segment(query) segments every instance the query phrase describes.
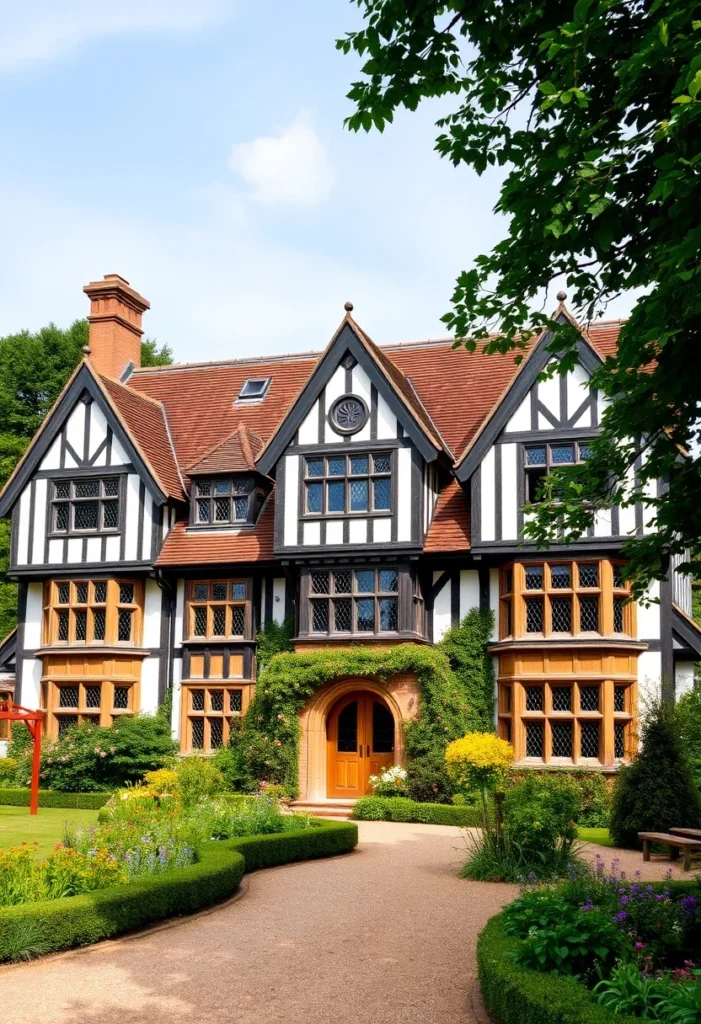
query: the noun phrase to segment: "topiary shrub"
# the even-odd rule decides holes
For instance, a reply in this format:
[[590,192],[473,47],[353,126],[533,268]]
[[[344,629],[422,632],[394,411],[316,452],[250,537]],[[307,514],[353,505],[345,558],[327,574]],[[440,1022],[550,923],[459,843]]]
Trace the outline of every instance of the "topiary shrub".
[[683,747],[678,723],[672,710],[659,704],[652,709],[642,731],[642,749],[632,764],[621,769],[614,787],[609,831],[616,846],[638,850],[642,844],[638,837],[640,831],[666,832],[671,827],[701,827],[701,801]]

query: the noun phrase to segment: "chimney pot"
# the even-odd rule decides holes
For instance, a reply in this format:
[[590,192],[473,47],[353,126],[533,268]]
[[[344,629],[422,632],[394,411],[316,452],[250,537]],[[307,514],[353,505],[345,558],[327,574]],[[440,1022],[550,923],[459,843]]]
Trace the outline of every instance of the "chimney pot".
[[150,303],[131,287],[126,279],[117,274],[106,274],[102,280],[89,283],[83,289],[90,299],[91,307],[88,317],[89,327],[89,346],[91,353],[91,364],[98,373],[117,379],[121,377],[128,364],[138,367],[141,359],[142,313],[150,307]]

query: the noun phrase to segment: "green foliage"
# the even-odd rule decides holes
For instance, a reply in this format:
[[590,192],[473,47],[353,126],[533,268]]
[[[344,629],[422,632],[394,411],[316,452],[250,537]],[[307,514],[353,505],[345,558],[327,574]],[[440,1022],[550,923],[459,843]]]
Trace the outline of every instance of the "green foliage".
[[6,756],[6,757],[0,759],[0,787],[10,786],[14,780],[17,769],[17,764],[13,757]]
[[[561,529],[575,538],[585,532],[600,508],[640,498],[656,518],[656,531],[625,541],[635,597],[665,570],[669,553],[689,551],[696,566],[701,555],[701,479],[695,459],[679,460],[678,450],[692,450],[698,435],[699,379],[693,372],[701,338],[701,305],[698,208],[701,202],[701,23],[697,3],[683,0],[637,4],[584,0],[568,6],[518,1],[505,5],[436,0],[413,4],[382,0],[356,0],[365,23],[336,44],[366,61],[348,95],[355,107],[346,124],[353,130],[385,129],[398,109],[416,110],[421,101],[442,98],[448,110],[438,123],[437,151],[457,166],[466,164],[480,174],[490,167],[504,169],[497,211],[505,216],[506,236],[458,277],[446,324],[469,350],[514,351],[519,362],[532,335],[545,327],[553,333],[550,349],[560,373],[576,361],[577,330],[544,314],[540,299],[554,278],[565,277],[579,318],[585,322],[597,317],[615,295],[634,289],[636,300],[630,320],[622,326],[617,353],[592,376],[591,385],[615,400],[602,414],[602,431],[585,466],[562,469],[549,476],[546,500],[533,509],[525,530],[539,544],[551,543]],[[615,487],[645,450],[632,495]],[[670,477],[673,485],[658,494],[655,481]]]
[[448,657],[452,669],[460,684],[460,692],[465,702],[464,710],[467,717],[466,732],[483,731],[494,731],[494,683],[492,659],[487,650],[494,629],[494,613],[473,607],[458,625],[447,631],[439,645]]
[[464,827],[476,826],[480,820],[478,810],[472,806],[418,802],[401,797],[386,797],[366,796],[356,802],[353,809],[353,818],[360,820],[378,820],[453,825]]
[[[39,790],[39,807],[50,808],[62,808],[96,810],[104,806],[112,795],[111,791],[95,792],[59,792],[43,790]],[[30,792],[29,788],[14,789],[0,789],[0,805],[28,807],[30,803]]]
[[[605,777],[602,772],[583,769],[551,769],[547,774],[552,777],[563,777],[571,781],[576,786],[581,806],[576,821],[579,826],[591,828],[608,828],[611,799],[611,793]],[[516,769],[511,772],[511,776],[514,781],[521,781],[529,775],[529,771]]]
[[695,689],[683,695],[678,701],[675,708],[675,716],[679,729],[682,746],[697,789],[701,791],[701,690]]
[[137,879],[131,883],[69,898],[0,909],[0,961],[18,958],[18,951],[27,947],[29,931],[34,955],[85,945],[170,917],[195,911],[229,897],[239,885],[244,872],[293,861],[335,855],[352,850],[357,843],[357,826],[349,822],[319,822],[316,828],[207,843],[199,851],[199,861],[187,867],[148,878]]
[[200,801],[210,799],[223,790],[225,786],[224,776],[211,759],[194,755],[177,760],[175,767],[178,781],[178,793],[183,804],[187,809]]
[[609,831],[616,846],[633,849],[640,848],[639,831],[667,832],[670,827],[701,827],[701,799],[686,758],[674,713],[660,705],[651,710],[649,717],[643,728],[642,749],[632,764],[621,768],[614,787]]
[[294,634],[294,618],[289,614],[281,624],[272,619],[267,622],[263,628],[256,634],[257,646],[256,651],[259,673],[277,653],[289,653],[293,651],[292,638]]
[[407,763],[407,791],[410,798],[415,801],[440,804],[450,801],[455,795],[455,785],[446,772],[445,758],[440,744],[436,744],[429,752],[414,757]]
[[534,971],[516,962],[516,954],[521,940],[505,934],[503,914],[492,918],[478,938],[477,949],[478,974],[483,997],[489,1013],[503,1024],[632,1024],[633,1019],[616,1016],[598,1004],[590,991],[572,977]]
[[[52,323],[35,333],[24,331],[0,338],[0,486],[6,481],[82,357],[82,347],[88,343],[88,322],[80,318],[66,329],[58,328]],[[7,578],[10,548],[10,522],[3,520],[0,524],[0,640],[16,625],[17,588]],[[172,364],[172,351],[166,346],[158,347],[154,341],[145,340],[142,344],[142,366]]]
[[[146,772],[162,766],[176,751],[176,744],[171,740],[169,724],[157,716],[138,715],[131,717],[123,717],[106,729],[87,722],[68,730],[56,741],[43,745],[40,775],[42,785],[54,790],[96,792],[114,789],[127,783],[139,781]],[[16,781],[23,785],[30,785],[31,755],[28,748],[18,762]]]
[[401,673],[412,672],[416,674],[421,694],[418,719],[405,727],[405,748],[409,758],[424,757],[438,749],[442,751],[448,741],[463,733],[469,709],[459,681],[451,670],[446,656],[440,649],[412,644],[403,644],[383,650],[358,647],[351,649],[323,649],[318,651],[278,654],[269,662],[260,675],[253,700],[246,715],[231,733],[230,744],[234,755],[228,755],[228,766],[221,765],[227,780],[245,790],[254,791],[262,780],[282,785],[290,795],[295,795],[298,786],[297,769],[300,731],[298,716],[307,699],[328,680],[345,677],[374,678],[384,682]]
[[576,859],[577,828],[575,822],[580,806],[578,791],[575,782],[562,775],[550,775],[532,772],[507,791],[501,805],[501,795],[495,795],[495,812],[486,820],[484,829],[477,835],[468,839],[469,856],[462,872],[463,877],[479,880],[493,880],[516,881],[526,876],[542,879],[564,874]]
[[591,977],[596,970],[610,970],[620,955],[625,944],[621,931],[611,922],[609,915],[595,909],[589,911],[565,905],[560,907],[557,916],[538,928],[534,928],[522,942],[517,955],[518,962],[535,970],[546,972],[553,971],[563,975]]
[[701,1016],[701,972],[692,972],[690,981],[672,980],[668,975],[660,978],[642,975],[635,964],[626,964],[614,969],[609,979],[604,979],[597,984],[594,990],[601,1005],[617,1014],[629,1014],[671,1024],[697,1024]]
[[173,692],[172,688],[168,688],[165,693],[163,700],[159,705],[157,709],[156,715],[170,726],[172,718],[173,698]]

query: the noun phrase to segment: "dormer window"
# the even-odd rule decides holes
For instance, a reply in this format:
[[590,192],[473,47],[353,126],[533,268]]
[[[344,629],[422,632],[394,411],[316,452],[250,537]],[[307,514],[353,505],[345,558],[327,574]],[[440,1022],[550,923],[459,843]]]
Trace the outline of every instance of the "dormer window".
[[194,520],[195,525],[209,525],[214,526],[241,523],[246,523],[249,518],[250,497],[253,491],[253,480],[249,477],[223,477],[197,481],[195,485]]
[[262,401],[268,391],[271,381],[271,377],[265,378],[250,378],[245,381],[240,391],[236,401],[239,402],[245,402]]

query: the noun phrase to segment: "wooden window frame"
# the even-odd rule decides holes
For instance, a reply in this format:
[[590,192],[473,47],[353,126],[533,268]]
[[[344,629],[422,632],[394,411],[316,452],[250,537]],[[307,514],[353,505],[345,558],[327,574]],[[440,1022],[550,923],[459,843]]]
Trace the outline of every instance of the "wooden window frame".
[[[581,766],[598,768],[630,759],[634,749],[632,729],[636,696],[636,682],[629,680],[624,682],[599,677],[590,679],[564,676],[550,679],[518,679],[499,683],[497,705],[498,735],[514,744],[517,764],[528,766],[551,765],[557,767]],[[554,756],[552,750],[552,724],[557,721],[572,722],[572,757]],[[543,758],[531,757],[526,752],[526,724],[529,720],[543,722]],[[584,722],[596,722],[599,726],[599,748],[597,757],[584,756],[581,752],[581,727]],[[599,691],[598,711],[583,710],[581,706],[581,689],[595,686]],[[571,696],[569,711],[555,710],[553,706],[553,689],[570,688]],[[527,691],[530,687],[542,689],[541,710],[527,710],[526,701]],[[615,756],[615,725],[623,725],[625,750],[623,759]],[[615,711],[615,690],[624,690],[624,711]]]
[[[140,686],[137,681],[126,679],[98,680],[92,678],[85,680],[79,676],[69,677],[48,678],[42,682],[43,696],[42,703],[47,712],[47,730],[50,738],[55,739],[60,735],[59,724],[62,719],[75,717],[78,725],[88,721],[100,726],[109,727],[120,718],[138,713],[139,707]],[[68,687],[78,689],[78,705],[64,707],[60,706],[60,691]],[[115,689],[124,688],[129,689],[129,706],[124,709],[114,707]],[[100,707],[89,707],[87,701],[87,688],[100,687]]]
[[[143,625],[144,581],[129,579],[82,579],[52,580],[46,583],[44,590],[44,645],[53,647],[84,648],[88,649],[110,647],[132,648],[140,645]],[[120,640],[118,632],[120,612],[129,612],[131,616],[131,636],[129,640]],[[95,640],[95,614],[98,610],[104,612],[105,621],[104,638]],[[86,639],[82,640],[76,638],[77,614],[82,612],[86,615]],[[59,640],[59,624],[64,613],[68,616],[68,636],[66,640]],[[122,602],[120,589],[124,584],[133,587],[133,601]],[[95,593],[97,587],[104,584],[106,588],[105,601],[96,600]],[[69,587],[69,599],[67,603],[59,601],[60,587]],[[87,601],[78,601],[78,589],[81,585],[87,587]]]
[[[400,633],[401,615],[400,602],[401,588],[401,572],[398,566],[371,565],[365,566],[352,565],[309,569],[307,591],[309,636],[357,637],[362,638],[381,636],[395,636]],[[364,599],[374,600],[374,630],[358,630],[357,625],[357,602]],[[351,600],[351,624],[349,630],[335,630],[334,600]],[[393,630],[380,630],[381,617],[380,602],[384,599],[395,599],[397,628]],[[328,625],[326,631],[314,629],[314,606],[325,602],[327,607]],[[357,576],[357,572],[374,572],[373,591],[357,591]],[[393,591],[380,589],[381,572],[395,572],[397,580],[397,589]],[[350,592],[336,591],[335,573],[350,573],[352,578]],[[313,591],[312,576],[323,573],[327,575],[329,583],[327,593]]]
[[[250,522],[253,497],[255,493],[255,482],[252,476],[214,476],[207,478],[197,479],[194,484],[194,491],[191,503],[191,525],[200,528],[214,529],[222,527],[240,526]],[[229,506],[229,516],[225,519],[215,519],[216,505],[217,500],[221,501],[228,500]],[[236,516],[236,500],[246,500],[246,514],[241,518]],[[207,503],[209,519],[200,519],[201,509],[200,503]],[[216,494],[216,488],[228,484],[228,490]],[[245,490],[236,490],[236,486],[245,486]]]
[[[303,462],[303,470],[300,483],[300,506],[303,520],[339,519],[345,517],[388,517],[393,514],[395,502],[393,485],[396,472],[395,449],[384,450],[380,448],[368,451],[356,451],[328,452],[316,454],[308,453],[302,456]],[[364,510],[351,510],[351,483],[361,480],[368,481],[368,508]],[[344,511],[328,511],[328,484],[343,482],[345,490]],[[389,480],[389,507],[385,509],[375,509],[374,504],[374,481],[384,479]],[[307,508],[308,485],[317,484],[321,485],[322,500],[320,512],[310,512]],[[368,462],[368,472],[352,473],[350,460],[354,458],[366,458]],[[329,463],[340,459],[345,460],[345,470],[343,474],[329,474]],[[389,459],[389,471],[375,471],[374,460],[379,457]],[[315,476],[309,475],[309,465],[313,462],[321,462],[323,466],[323,474]]]
[[[583,464],[586,460],[581,457],[580,445],[591,445],[595,437],[570,438],[560,440],[552,439],[529,442],[523,445],[523,463],[522,470],[524,474],[524,493],[528,504],[538,504],[537,497],[529,498],[530,483],[529,476],[536,475],[547,477],[553,469]],[[573,462],[553,463],[551,448],[566,445],[573,445],[575,457]],[[528,465],[528,450],[544,448],[546,459],[545,464]]]
[[[502,567],[500,573],[499,624],[500,639],[539,639],[555,637],[571,637],[590,638],[604,636],[634,639],[636,627],[635,604],[630,599],[630,586],[615,586],[614,581],[614,568],[625,565],[622,561],[584,555],[569,558],[533,559],[510,563]],[[571,631],[553,630],[552,601],[558,597],[569,598],[571,605]],[[598,601],[598,631],[581,630],[581,601],[588,597],[596,597]],[[543,628],[541,632],[527,632],[526,602],[530,599],[542,600],[543,612]],[[596,588],[580,585],[579,566],[594,564],[598,567]],[[570,573],[570,586],[565,588],[552,586],[553,568],[568,565]],[[542,587],[535,589],[526,589],[527,569],[542,566]],[[623,632],[614,632],[614,598],[623,599]]]
[[[181,753],[194,753],[211,754],[220,748],[211,746],[211,721],[216,720],[222,722],[222,748],[229,743],[231,719],[242,717],[247,711],[251,695],[251,686],[244,681],[225,679],[199,679],[183,682],[182,687],[181,722]],[[203,746],[195,748],[192,741],[193,723],[196,719],[203,721]],[[212,691],[223,691],[223,707],[221,711],[212,710]],[[204,691],[204,707],[202,711],[193,709],[193,691]],[[231,711],[230,696],[231,691],[241,693],[241,711]]]
[[[248,578],[239,578],[193,580],[188,583],[185,639],[190,643],[211,643],[251,640],[253,631],[252,612],[252,580]],[[244,633],[236,633],[228,632],[233,621],[233,611],[234,607],[244,607]],[[225,607],[225,633],[216,635],[213,631],[214,609],[218,607]],[[206,630],[204,634],[195,632],[196,611],[202,608],[206,608]],[[228,597],[215,599],[212,595],[214,585],[226,585]],[[233,598],[233,585],[244,585],[246,595],[242,598]],[[197,587],[208,587],[208,596],[206,600],[195,596]]]
[[[48,525],[47,533],[50,538],[81,537],[100,535],[117,535],[122,531],[125,500],[124,487],[124,474],[107,472],[98,476],[68,476],[59,478],[53,477],[49,480]],[[75,507],[94,502],[98,502],[98,524],[96,528],[75,528]],[[115,526],[104,526],[104,504],[117,504],[117,522]],[[76,487],[88,483],[98,483],[98,496],[80,497],[76,496]],[[68,523],[65,530],[56,528],[56,511],[58,507],[66,505],[68,510]],[[106,481],[114,481],[117,485],[117,495],[108,495],[104,494]],[[65,497],[56,497],[57,489],[67,485],[70,493]]]

